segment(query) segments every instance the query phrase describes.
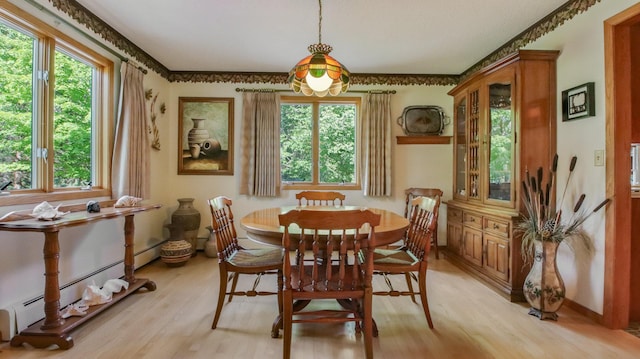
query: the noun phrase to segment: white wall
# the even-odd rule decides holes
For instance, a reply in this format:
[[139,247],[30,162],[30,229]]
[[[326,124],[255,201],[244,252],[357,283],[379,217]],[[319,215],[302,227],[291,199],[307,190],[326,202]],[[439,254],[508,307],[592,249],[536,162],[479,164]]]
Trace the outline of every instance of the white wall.
[[[240,171],[240,141],[242,114],[242,95],[234,89],[238,87],[267,88],[267,86],[239,84],[176,83],[171,85],[171,98],[168,113],[171,120],[171,127],[167,130],[173,134],[169,140],[169,152],[166,156],[168,173],[163,179],[168,182],[171,196],[174,200],[181,197],[190,197],[197,198],[193,205],[203,214],[203,220],[207,220],[208,209],[206,199],[225,194],[234,200],[233,208],[235,217],[239,218],[256,209],[295,203],[295,191],[284,190],[280,198],[252,198],[239,195]],[[234,123],[235,142],[234,147],[234,176],[177,175],[177,135],[178,97],[233,97],[235,106]],[[393,196],[389,198],[365,198],[359,190],[342,191],[347,195],[348,204],[388,208],[402,214],[404,210],[404,188],[412,186],[421,187],[440,187],[445,193],[445,198],[450,198],[452,171],[452,145],[395,145],[395,135],[403,135],[401,127],[393,122],[393,170],[395,174],[393,180]],[[452,86],[371,86],[376,89],[396,89],[398,94],[392,95],[392,111],[393,121],[402,114],[404,107],[414,105],[437,105],[445,108],[447,115],[451,116],[452,99],[446,93]],[[202,223],[199,236],[207,236],[206,223]],[[445,130],[445,135],[451,135],[452,126],[448,125]],[[239,237],[245,237],[244,231],[238,226]],[[285,88],[284,84],[276,87],[271,84],[271,88]],[[362,94],[347,94],[351,96]],[[447,238],[443,232],[442,238]],[[353,89],[367,89],[363,87],[358,88]]]
[[[560,161],[557,190],[559,195],[564,189],[567,178],[570,158],[575,155],[579,159],[563,207],[565,213],[570,213],[576,198],[583,192],[587,195],[585,203],[593,207],[606,198],[605,177],[605,166],[594,166],[594,150],[605,150],[605,101],[604,46],[603,21],[638,2],[631,0],[601,1],[600,2],[549,34],[526,47],[530,49],[552,49],[561,51],[557,64],[557,147]],[[565,245],[561,245],[558,256],[558,266],[566,286],[566,297],[599,314],[603,314],[605,233],[604,211],[600,211],[585,222],[584,227],[594,241],[595,251],[591,256],[581,253],[574,253]],[[583,84],[587,82],[595,82],[595,116],[566,122],[562,122],[561,91]],[[574,195],[569,198],[569,192]]]

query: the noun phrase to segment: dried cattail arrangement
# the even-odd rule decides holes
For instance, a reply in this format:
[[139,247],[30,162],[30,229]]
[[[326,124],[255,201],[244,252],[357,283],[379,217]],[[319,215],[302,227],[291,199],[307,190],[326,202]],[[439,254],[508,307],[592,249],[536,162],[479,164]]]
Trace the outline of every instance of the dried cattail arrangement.
[[533,177],[525,168],[525,178],[522,182],[524,206],[527,212],[524,221],[520,223],[520,229],[523,233],[522,244],[522,254],[527,262],[533,258],[535,241],[551,241],[559,243],[570,237],[578,237],[580,243],[591,249],[591,241],[581,229],[581,225],[592,215],[597,212],[609,202],[609,197],[590,210],[584,210],[583,205],[587,196],[583,192],[574,205],[573,210],[568,221],[563,222],[562,206],[571,183],[572,178],[577,162],[577,156],[572,156],[569,167],[569,173],[556,212],[555,201],[552,191],[555,185],[558,162],[558,155],[555,154],[549,173],[547,183],[543,184],[544,172],[541,166]]

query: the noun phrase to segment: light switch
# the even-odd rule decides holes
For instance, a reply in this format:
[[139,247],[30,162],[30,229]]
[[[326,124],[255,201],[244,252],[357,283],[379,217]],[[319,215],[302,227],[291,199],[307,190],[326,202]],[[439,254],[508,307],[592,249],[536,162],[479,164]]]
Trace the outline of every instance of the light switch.
[[604,166],[604,150],[595,150],[594,153],[594,165],[597,166]]

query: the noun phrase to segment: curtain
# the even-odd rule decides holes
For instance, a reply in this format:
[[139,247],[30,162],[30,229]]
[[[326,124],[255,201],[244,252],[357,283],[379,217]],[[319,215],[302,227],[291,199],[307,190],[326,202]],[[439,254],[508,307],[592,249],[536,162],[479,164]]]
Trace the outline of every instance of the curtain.
[[148,126],[147,114],[145,110],[145,100],[143,84],[144,73],[135,66],[123,61],[121,68],[121,84],[117,122],[115,134],[111,173],[112,181],[112,197],[116,199],[126,195],[143,198],[148,198],[150,194],[150,173]]
[[391,196],[391,123],[390,94],[365,94],[362,115],[362,149],[362,171],[363,194],[366,196]]
[[240,194],[259,197],[275,197],[280,195],[280,185],[281,181],[280,168],[280,104],[279,97],[273,92],[266,92],[250,93],[243,93],[243,123],[241,177]]

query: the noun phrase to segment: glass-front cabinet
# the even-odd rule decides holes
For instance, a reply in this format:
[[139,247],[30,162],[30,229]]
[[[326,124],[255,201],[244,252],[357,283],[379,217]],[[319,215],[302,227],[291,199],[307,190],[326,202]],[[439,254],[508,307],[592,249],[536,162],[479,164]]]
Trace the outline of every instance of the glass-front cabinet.
[[453,198],[447,201],[447,259],[481,278],[512,301],[524,301],[523,284],[528,271],[520,253],[521,234],[517,231],[523,211],[521,181],[525,179],[527,169],[549,168],[556,150],[556,61],[559,51],[520,50],[466,76],[450,93],[453,98],[454,117]]

